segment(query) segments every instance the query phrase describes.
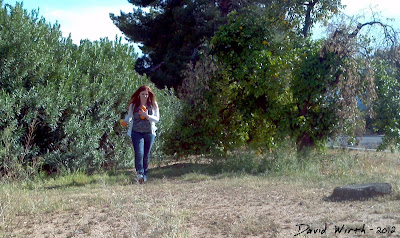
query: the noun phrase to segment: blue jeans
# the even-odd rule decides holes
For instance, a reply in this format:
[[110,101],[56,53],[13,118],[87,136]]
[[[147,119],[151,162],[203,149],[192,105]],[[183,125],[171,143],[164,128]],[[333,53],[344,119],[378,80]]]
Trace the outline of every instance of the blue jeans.
[[138,174],[145,175],[147,175],[149,162],[150,151],[152,147],[155,137],[155,135],[151,133],[144,133],[136,132],[132,131],[131,137],[135,155],[135,168]]

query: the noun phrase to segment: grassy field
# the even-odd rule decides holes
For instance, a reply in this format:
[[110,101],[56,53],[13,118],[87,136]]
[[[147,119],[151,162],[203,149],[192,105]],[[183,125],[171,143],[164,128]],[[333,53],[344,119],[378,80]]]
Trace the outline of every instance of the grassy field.
[[[399,155],[385,152],[352,152],[326,151],[299,158],[290,153],[278,154],[266,157],[252,153],[232,155],[222,163],[213,163],[200,158],[178,162],[174,161],[159,163],[151,169],[149,182],[143,185],[136,184],[132,171],[121,171],[111,175],[103,174],[90,176],[79,174],[20,183],[3,182],[0,189],[0,237],[213,237],[293,237],[302,231],[297,237],[400,237],[400,195],[399,191],[400,165]],[[323,200],[330,195],[335,187],[350,184],[368,182],[389,182],[393,189],[392,195],[365,201],[339,202],[330,202]],[[335,232],[335,228],[345,227],[341,233]]]

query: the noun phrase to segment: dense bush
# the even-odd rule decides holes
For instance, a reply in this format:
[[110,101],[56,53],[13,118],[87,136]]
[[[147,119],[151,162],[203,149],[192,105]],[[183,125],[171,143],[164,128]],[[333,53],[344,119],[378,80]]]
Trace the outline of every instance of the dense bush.
[[168,129],[164,146],[165,153],[175,155],[179,157],[190,155],[202,155],[206,154],[218,157],[225,154],[229,151],[242,146],[248,138],[245,130],[247,129],[243,124],[241,118],[241,114],[235,112],[235,107],[230,103],[231,99],[221,92],[225,89],[214,79],[219,76],[217,69],[218,68],[210,57],[205,56],[196,63],[188,65],[188,70],[184,71],[185,76],[182,87],[179,93],[181,102],[181,109],[178,113],[174,122]]
[[[120,39],[114,42],[104,39],[93,42],[86,40],[81,41],[79,46],[73,44],[71,39],[62,37],[59,24],[51,25],[34,10],[29,15],[20,3],[14,7],[7,5],[0,9],[0,113],[2,114],[0,122],[0,176],[19,178],[28,176],[43,170],[50,172],[65,170],[78,170],[88,171],[126,165],[133,157],[130,141],[125,136],[126,131],[119,124],[119,119],[123,117],[127,110],[127,103],[132,93],[141,85],[150,83],[146,78],[138,76],[133,68],[136,58],[133,47],[121,43]],[[168,91],[154,90],[159,97],[161,114],[167,115],[160,124],[160,137],[174,113],[168,113],[174,103],[173,94]]]
[[[216,32],[209,45],[209,51],[204,50],[201,55],[203,56],[195,65],[187,67],[182,86],[184,105],[181,116],[183,120],[177,120],[179,124],[171,134],[171,138],[168,142],[172,148],[179,148],[180,154],[215,154],[220,155],[244,145],[258,148],[269,149],[276,147],[278,141],[286,139],[282,132],[286,132],[288,126],[283,126],[282,120],[289,121],[286,112],[292,95],[288,91],[288,59],[284,54],[291,49],[292,43],[289,36],[276,39],[272,36],[274,31],[280,32],[287,28],[282,19],[276,22],[257,8],[249,8],[245,14],[232,13],[228,15],[226,24]],[[275,25],[269,24],[273,20]]]

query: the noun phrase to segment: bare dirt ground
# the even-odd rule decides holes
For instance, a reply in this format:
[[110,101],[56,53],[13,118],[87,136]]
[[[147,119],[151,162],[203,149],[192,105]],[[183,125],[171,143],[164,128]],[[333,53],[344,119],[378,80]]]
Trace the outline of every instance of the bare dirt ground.
[[[306,181],[292,181],[287,179],[258,176],[241,176],[219,177],[190,175],[164,178],[158,177],[154,178],[144,185],[134,183],[123,185],[101,185],[59,188],[48,188],[28,191],[20,196],[10,197],[8,199],[22,199],[21,204],[29,204],[22,208],[17,208],[16,216],[2,223],[4,232],[3,237],[197,237],[361,237],[400,237],[400,205],[397,197],[393,196],[365,201],[341,202],[331,202],[323,200],[332,193],[334,187],[330,184],[314,182],[309,186]],[[341,233],[335,233],[335,227],[343,228]]]

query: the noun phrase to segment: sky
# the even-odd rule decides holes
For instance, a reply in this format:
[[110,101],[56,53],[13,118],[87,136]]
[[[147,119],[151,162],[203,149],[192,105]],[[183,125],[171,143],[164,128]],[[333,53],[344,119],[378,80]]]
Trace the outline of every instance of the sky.
[[[132,12],[134,6],[126,0],[3,0],[3,4],[15,5],[15,2],[23,2],[23,7],[30,12],[33,9],[39,9],[39,15],[44,17],[46,21],[53,24],[59,22],[64,38],[71,34],[72,41],[78,45],[81,39],[88,39],[92,41],[107,37],[112,41],[117,37],[122,37],[122,42],[127,43],[124,36],[112,22],[109,17],[109,12],[120,16],[120,11],[127,12]],[[345,12],[347,15],[360,14],[367,14],[372,11],[368,10],[372,7],[383,16],[396,19],[392,24],[398,29],[400,29],[400,0],[342,0],[342,4],[347,6]]]
[[116,15],[120,15],[120,11],[127,12],[132,12],[134,6],[127,1],[129,0],[3,0],[3,4],[9,4],[14,6],[16,2],[23,2],[23,8],[30,12],[34,9],[39,9],[39,15],[44,17],[46,21],[52,24],[58,22],[64,37],[68,37],[70,33],[72,39],[75,44],[79,44],[81,39],[88,39],[92,41],[107,37],[111,40],[114,40],[116,36],[121,37],[124,43],[128,43],[123,35],[110,19],[109,14],[113,13]]

